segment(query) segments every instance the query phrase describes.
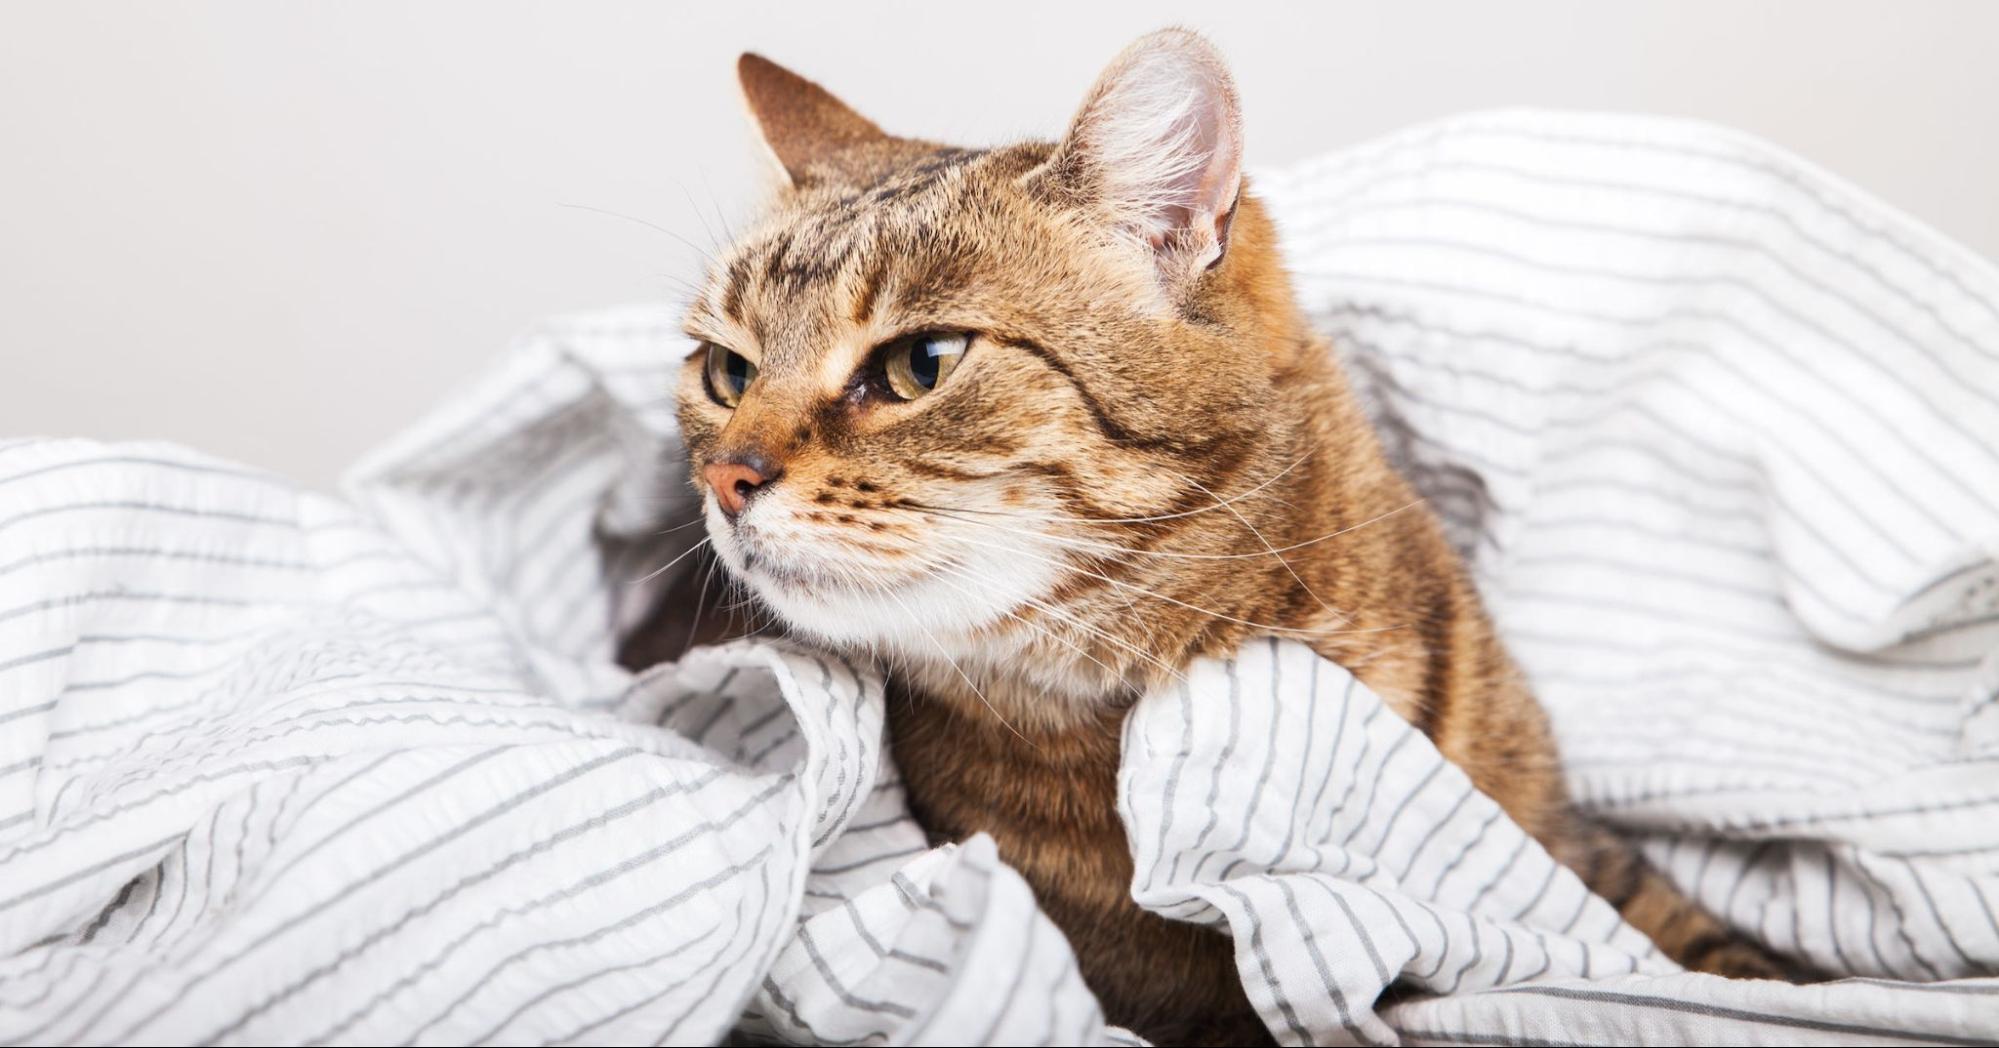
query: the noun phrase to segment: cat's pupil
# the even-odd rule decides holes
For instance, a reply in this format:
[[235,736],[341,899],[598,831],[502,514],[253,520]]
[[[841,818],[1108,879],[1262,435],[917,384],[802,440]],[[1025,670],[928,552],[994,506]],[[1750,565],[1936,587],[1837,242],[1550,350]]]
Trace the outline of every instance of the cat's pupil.
[[933,333],[907,337],[886,347],[880,361],[878,374],[893,395],[906,401],[929,394],[952,373],[966,351],[969,339],[965,335],[952,333]]
[[940,349],[937,340],[929,338],[921,338],[913,341],[910,351],[910,372],[913,378],[926,389],[933,388],[938,380]]
[[725,364],[726,377],[731,390],[739,396],[750,384],[752,368],[747,359],[738,354],[730,353]]
[[735,407],[748,387],[755,382],[758,372],[757,366],[747,358],[726,348],[709,343],[706,350],[705,379],[713,397],[725,407]]

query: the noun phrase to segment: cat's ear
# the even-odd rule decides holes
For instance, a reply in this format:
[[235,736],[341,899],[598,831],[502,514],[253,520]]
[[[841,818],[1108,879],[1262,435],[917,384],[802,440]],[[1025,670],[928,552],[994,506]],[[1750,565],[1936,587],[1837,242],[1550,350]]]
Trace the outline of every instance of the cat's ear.
[[1069,193],[1102,211],[1119,228],[1153,249],[1165,279],[1175,283],[1217,263],[1224,254],[1241,180],[1242,140],[1239,105],[1233,82],[1221,56],[1204,38],[1186,29],[1165,29],[1140,38],[1107,67],[1093,87],[1042,174],[1060,181]]
[[859,146],[890,139],[888,135],[817,84],[754,53],[744,53],[738,60],[738,75],[745,102],[779,171],[789,185],[800,185],[812,180],[808,169],[828,163],[837,153]]

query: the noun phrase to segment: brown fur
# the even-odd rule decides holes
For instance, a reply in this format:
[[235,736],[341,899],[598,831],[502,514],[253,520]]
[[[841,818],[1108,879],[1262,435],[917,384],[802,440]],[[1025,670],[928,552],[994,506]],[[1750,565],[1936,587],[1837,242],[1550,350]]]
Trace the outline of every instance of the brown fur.
[[[690,335],[754,359],[761,373],[733,412],[706,394],[698,351],[685,366],[680,420],[693,464],[755,460],[777,477],[733,525],[708,502],[708,524],[724,560],[802,636],[879,653],[891,669],[890,737],[916,815],[939,840],[989,832],[1069,938],[1110,1019],[1166,1041],[1236,1041],[1267,1036],[1244,1000],[1226,937],[1142,912],[1128,895],[1133,869],[1114,795],[1121,719],[1137,696],[1195,658],[1228,654],[1259,634],[1297,638],[1357,674],[1532,834],[1683,964],[1736,975],[1775,975],[1775,963],[1674,891],[1620,840],[1572,812],[1545,716],[1502,646],[1435,518],[1387,463],[1328,348],[1297,310],[1270,221],[1252,195],[1149,246],[1119,232],[1122,215],[1089,162],[1092,107],[1122,66],[1112,67],[1065,142],[969,151],[885,136],[808,81],[747,55],[740,70],[785,182],[763,221],[720,258],[686,320]],[[877,346],[921,329],[975,333],[963,365],[932,394],[904,403],[871,392],[862,377]],[[1022,545],[1050,571],[1044,584],[969,627],[954,625],[945,580],[970,608],[1025,572]],[[821,598],[884,616],[877,632],[841,634],[844,613],[817,614]],[[1190,35],[1160,34],[1138,46],[1179,50],[1176,60],[1212,64],[1212,52]],[[1188,268],[1199,247],[1226,244],[1216,265]],[[931,600],[903,616],[889,601]]]

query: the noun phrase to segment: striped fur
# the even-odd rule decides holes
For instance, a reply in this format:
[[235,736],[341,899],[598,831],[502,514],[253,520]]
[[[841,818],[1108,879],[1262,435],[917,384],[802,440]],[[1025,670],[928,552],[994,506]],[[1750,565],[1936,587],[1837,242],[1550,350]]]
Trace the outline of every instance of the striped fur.
[[[1148,37],[1112,66],[1063,142],[968,150],[887,136],[812,84],[754,57],[744,59],[744,90],[776,157],[781,188],[763,220],[719,258],[686,319],[689,335],[753,359],[760,376],[734,410],[709,396],[697,351],[684,366],[679,414],[693,466],[753,456],[778,477],[734,523],[707,499],[708,530],[718,558],[799,636],[880,656],[894,669],[889,733],[917,815],[938,839],[990,832],[1065,932],[1112,1019],[1164,1040],[1231,1041],[1265,1035],[1239,988],[1227,939],[1138,909],[1116,795],[1120,728],[1129,703],[1199,658],[1229,653],[1261,634],[1301,640],[1351,671],[1428,736],[1511,816],[1683,963],[1732,975],[1777,975],[1781,967],[1674,891],[1619,839],[1577,817],[1567,799],[1547,721],[1500,642],[1438,521],[1393,469],[1327,347],[1298,312],[1269,220],[1252,194],[1206,187],[1167,233],[1134,225],[1128,178],[1102,167],[1120,153],[1092,148],[1122,77],[1177,62],[1233,126],[1233,97],[1213,51],[1187,33]],[[974,333],[965,363],[934,394],[906,404],[869,397],[859,379],[884,343],[922,329]],[[1233,170],[1232,164],[1198,158],[1157,171]]]

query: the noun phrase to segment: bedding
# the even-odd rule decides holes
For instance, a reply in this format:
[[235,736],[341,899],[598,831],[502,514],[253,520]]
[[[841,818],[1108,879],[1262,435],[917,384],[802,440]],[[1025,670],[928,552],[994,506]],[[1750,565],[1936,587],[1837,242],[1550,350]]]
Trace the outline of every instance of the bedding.
[[[1678,972],[1342,668],[1288,642],[1260,642],[1140,701],[1127,725],[1120,785],[1144,906],[1228,930],[1251,999],[1282,1043],[1985,1043],[1999,1040],[1999,277],[1990,265],[1838,179],[1755,139],[1700,124],[1645,118],[1509,111],[1447,120],[1254,179],[1282,228],[1304,302],[1341,350],[1400,464],[1437,507],[1555,725],[1579,804],[1641,839],[1650,858],[1719,916],[1840,980],[1799,987]],[[868,662],[752,637],[633,676],[613,663],[614,648],[699,536],[671,421],[672,378],[686,349],[668,307],[635,307],[550,322],[523,338],[487,375],[355,468],[339,498],[168,444],[0,441],[0,1043],[712,1043],[730,1036],[801,1044],[1135,1043],[1103,1022],[1061,936],[985,838],[933,849],[907,815],[882,744],[882,677]]]

